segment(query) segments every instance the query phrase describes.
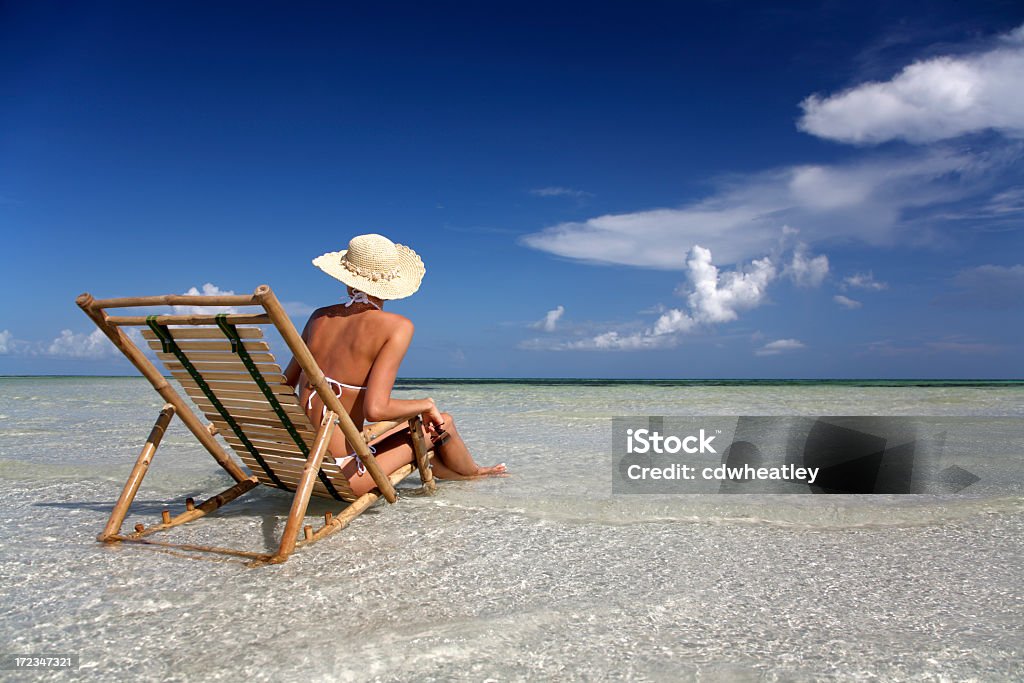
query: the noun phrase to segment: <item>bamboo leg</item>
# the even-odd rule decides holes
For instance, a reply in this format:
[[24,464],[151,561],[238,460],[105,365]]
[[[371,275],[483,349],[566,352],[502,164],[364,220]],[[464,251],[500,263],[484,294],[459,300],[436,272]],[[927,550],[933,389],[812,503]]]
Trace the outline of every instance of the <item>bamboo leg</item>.
[[[246,474],[227,454],[182,398],[171,386],[156,367],[151,363],[125,333],[115,326],[108,324],[106,315],[102,308],[95,306],[96,302],[90,294],[86,293],[79,296],[76,301],[80,307],[146,378],[154,388],[166,401],[174,406],[180,419],[196,437],[220,465],[237,483],[247,479]],[[145,324],[144,318],[140,324]]]
[[138,458],[103,531],[98,537],[98,541],[105,542],[118,533],[133,500],[149,467],[150,463],[175,412],[175,407],[170,404],[165,404],[160,413]]
[[295,548],[297,535],[302,525],[315,482],[332,435],[337,423],[337,415],[332,411],[327,411],[323,419],[313,448],[307,460],[293,499],[293,503],[287,520],[278,552],[271,559],[272,564],[286,561]]
[[432,471],[429,466],[429,454],[422,430],[422,417],[418,415],[409,420],[410,431],[417,468],[422,481],[424,490],[432,495],[436,490],[436,485],[433,476]]
[[[360,497],[345,508],[338,515],[333,515],[331,520],[313,534],[312,538],[296,543],[300,547],[315,542],[337,531],[344,529],[355,518],[374,503],[381,498],[379,490],[375,489]],[[392,473],[389,478],[393,485],[398,483],[411,474],[414,468],[411,464],[407,464]]]

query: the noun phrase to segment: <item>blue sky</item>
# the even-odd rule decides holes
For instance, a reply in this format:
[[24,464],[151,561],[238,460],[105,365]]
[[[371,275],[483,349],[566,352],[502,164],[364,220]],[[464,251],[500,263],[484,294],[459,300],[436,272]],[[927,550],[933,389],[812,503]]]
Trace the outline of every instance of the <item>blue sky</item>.
[[420,293],[390,306],[417,323],[416,339],[401,373],[406,376],[531,377],[1022,377],[1024,269],[1024,7],[1017,2],[835,3],[548,3],[349,6],[335,3],[87,3],[11,2],[0,7],[0,230],[0,374],[132,374],[73,303],[83,290],[99,297],[181,292],[205,286],[241,293],[270,283],[301,325],[312,308],[337,301],[342,288],[309,264],[316,255],[343,247],[354,233],[379,232],[418,250],[428,267]]

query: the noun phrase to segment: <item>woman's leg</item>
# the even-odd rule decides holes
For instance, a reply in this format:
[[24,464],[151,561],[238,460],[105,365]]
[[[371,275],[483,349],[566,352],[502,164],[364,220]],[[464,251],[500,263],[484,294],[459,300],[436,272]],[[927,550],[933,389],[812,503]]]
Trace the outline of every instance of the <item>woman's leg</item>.
[[[389,475],[404,465],[414,462],[414,454],[407,432],[398,432],[374,442],[373,446],[375,451],[374,457],[384,473]],[[342,467],[342,471],[348,479],[354,494],[360,496],[377,486],[368,472],[359,473],[357,461],[353,458]]]
[[[443,479],[458,478],[470,478],[480,476],[496,475],[505,473],[506,467],[504,463],[488,467],[481,467],[474,460],[457,430],[454,420],[449,413],[441,413],[444,422],[443,428],[448,437],[443,444],[435,446],[434,471],[435,476]],[[459,475],[459,477],[445,476],[452,473]],[[439,469],[439,465],[444,469]]]
[[[505,463],[489,467],[481,467],[474,461],[457,430],[452,415],[442,412],[443,427],[448,437],[442,445],[435,446],[432,461],[432,470],[435,478],[450,480],[466,480],[484,476],[500,475],[506,473]],[[407,426],[398,428],[373,442],[375,457],[384,472],[389,474],[406,464],[414,462],[414,454]],[[347,462],[342,469],[356,495],[361,495],[377,486],[367,472],[360,474],[355,459]],[[330,447],[331,453],[343,452],[346,445],[340,430],[336,431]],[[424,429],[425,436],[429,441],[432,435]]]

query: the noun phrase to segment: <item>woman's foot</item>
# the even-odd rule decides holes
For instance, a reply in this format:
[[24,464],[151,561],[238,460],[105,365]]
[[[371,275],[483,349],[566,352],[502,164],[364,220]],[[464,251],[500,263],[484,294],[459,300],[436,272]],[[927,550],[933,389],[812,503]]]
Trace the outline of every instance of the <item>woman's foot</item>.
[[490,467],[479,467],[477,471],[477,476],[493,476],[506,474],[508,470],[504,462]]

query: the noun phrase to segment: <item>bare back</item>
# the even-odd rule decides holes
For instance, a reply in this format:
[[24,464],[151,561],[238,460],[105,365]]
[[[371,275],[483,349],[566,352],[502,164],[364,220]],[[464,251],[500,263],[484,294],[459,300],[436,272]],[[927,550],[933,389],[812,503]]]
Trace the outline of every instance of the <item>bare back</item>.
[[[326,376],[341,383],[366,389],[341,388],[341,401],[358,428],[362,428],[366,418],[364,407],[370,394],[383,394],[384,399],[390,396],[398,367],[411,339],[411,321],[397,314],[371,309],[356,310],[340,304],[316,310],[310,318],[302,335],[314,358]],[[294,380],[303,406],[314,425],[319,423],[323,405],[312,389],[307,378],[293,362],[285,373],[290,383]],[[343,438],[337,438],[338,444],[332,442],[331,453],[341,456]],[[351,452],[349,446],[345,443],[343,452]]]

